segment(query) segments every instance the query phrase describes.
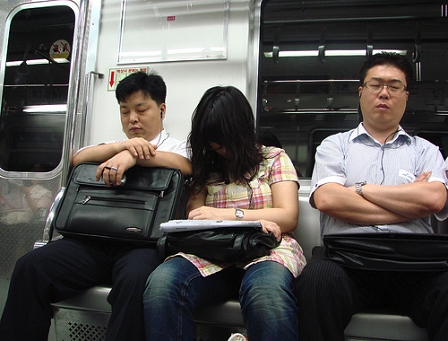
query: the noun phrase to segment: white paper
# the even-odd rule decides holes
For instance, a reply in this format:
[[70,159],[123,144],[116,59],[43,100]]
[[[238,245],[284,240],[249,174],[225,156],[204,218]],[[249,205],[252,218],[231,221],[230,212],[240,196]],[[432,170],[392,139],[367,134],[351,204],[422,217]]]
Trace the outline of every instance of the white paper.
[[251,227],[260,230],[262,229],[262,224],[258,221],[245,221],[223,220],[172,220],[160,224],[160,229],[164,232],[178,232],[200,230],[213,229],[227,227]]

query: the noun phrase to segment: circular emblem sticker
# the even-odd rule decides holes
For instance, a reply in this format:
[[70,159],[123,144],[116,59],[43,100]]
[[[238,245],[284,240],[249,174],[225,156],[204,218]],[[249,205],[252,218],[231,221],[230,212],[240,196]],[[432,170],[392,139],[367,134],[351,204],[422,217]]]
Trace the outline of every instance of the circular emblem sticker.
[[67,58],[70,54],[71,49],[69,44],[66,40],[60,39],[53,43],[50,49],[50,51],[49,55],[51,59],[62,58]]

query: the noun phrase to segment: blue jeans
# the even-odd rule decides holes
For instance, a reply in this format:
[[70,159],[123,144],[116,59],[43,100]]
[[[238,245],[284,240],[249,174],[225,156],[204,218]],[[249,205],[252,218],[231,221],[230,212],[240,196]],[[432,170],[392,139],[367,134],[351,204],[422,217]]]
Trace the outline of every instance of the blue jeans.
[[266,261],[253,265],[246,271],[233,267],[228,268],[207,277],[202,277],[196,267],[187,260],[181,257],[175,257],[162,264],[149,276],[143,298],[146,340],[183,341],[192,341],[194,337],[194,324],[193,313],[197,307],[214,303],[236,297],[239,289],[239,300],[249,339],[255,341],[298,340],[298,324],[296,300],[293,291],[293,275],[285,267],[278,263],[270,261]]

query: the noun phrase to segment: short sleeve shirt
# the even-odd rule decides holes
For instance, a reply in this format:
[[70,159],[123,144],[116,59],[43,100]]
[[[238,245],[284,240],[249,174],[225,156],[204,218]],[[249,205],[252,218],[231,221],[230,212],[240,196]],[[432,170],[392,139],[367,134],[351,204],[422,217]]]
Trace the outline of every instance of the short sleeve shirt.
[[158,146],[158,150],[166,152],[172,152],[180,155],[185,157],[189,159],[187,153],[186,140],[179,140],[170,136],[165,129],[160,132],[161,133],[152,140],[148,142]]
[[[250,183],[250,186],[236,183],[213,182],[213,174],[210,180],[212,184],[207,186],[206,205],[221,208],[231,208],[236,207],[244,209],[257,209],[273,207],[271,185],[280,181],[298,181],[297,173],[290,159],[283,149],[272,147],[263,147],[263,152],[265,159],[260,165],[257,175]],[[284,234],[279,246],[273,249],[270,255],[255,259],[248,263],[237,264],[238,267],[246,268],[253,264],[263,261],[269,260],[277,262],[288,268],[295,277],[299,275],[306,263],[302,249],[292,235]],[[210,262],[194,255],[180,253],[181,256],[187,259],[198,268],[202,276],[207,276],[217,272],[233,264],[218,264]]]
[[[333,135],[325,139],[316,150],[315,163],[311,184],[310,203],[314,208],[313,195],[315,190],[322,185],[331,182],[338,183],[347,187],[353,186],[358,182],[365,181],[370,184],[389,185],[412,183],[418,175],[425,171],[433,171],[429,181],[439,181],[446,185],[445,162],[437,146],[420,137],[408,135],[401,127],[399,131],[392,140],[382,145],[372,138],[366,131],[361,123],[358,127],[350,131]],[[348,232],[377,232],[381,231],[427,233],[433,233],[430,223],[430,217],[422,218],[399,224],[363,226],[349,223],[333,218],[326,214],[321,212],[321,235]]]

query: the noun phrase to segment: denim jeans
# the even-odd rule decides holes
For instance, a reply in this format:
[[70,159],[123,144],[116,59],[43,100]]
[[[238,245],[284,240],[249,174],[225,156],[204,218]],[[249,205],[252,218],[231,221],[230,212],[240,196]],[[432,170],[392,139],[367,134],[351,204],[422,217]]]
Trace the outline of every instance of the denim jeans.
[[239,300],[249,339],[255,341],[273,341],[277,340],[286,341],[290,340],[297,341],[298,337],[298,324],[296,300],[293,291],[293,275],[285,267],[278,263],[270,261],[261,262],[253,265],[246,271],[233,267],[228,268],[207,277],[202,277],[196,267],[187,260],[181,257],[175,257],[162,264],[149,276],[143,299],[146,340],[183,341],[192,341],[194,337],[194,324],[193,313],[196,307],[214,303],[234,297],[239,293]]

